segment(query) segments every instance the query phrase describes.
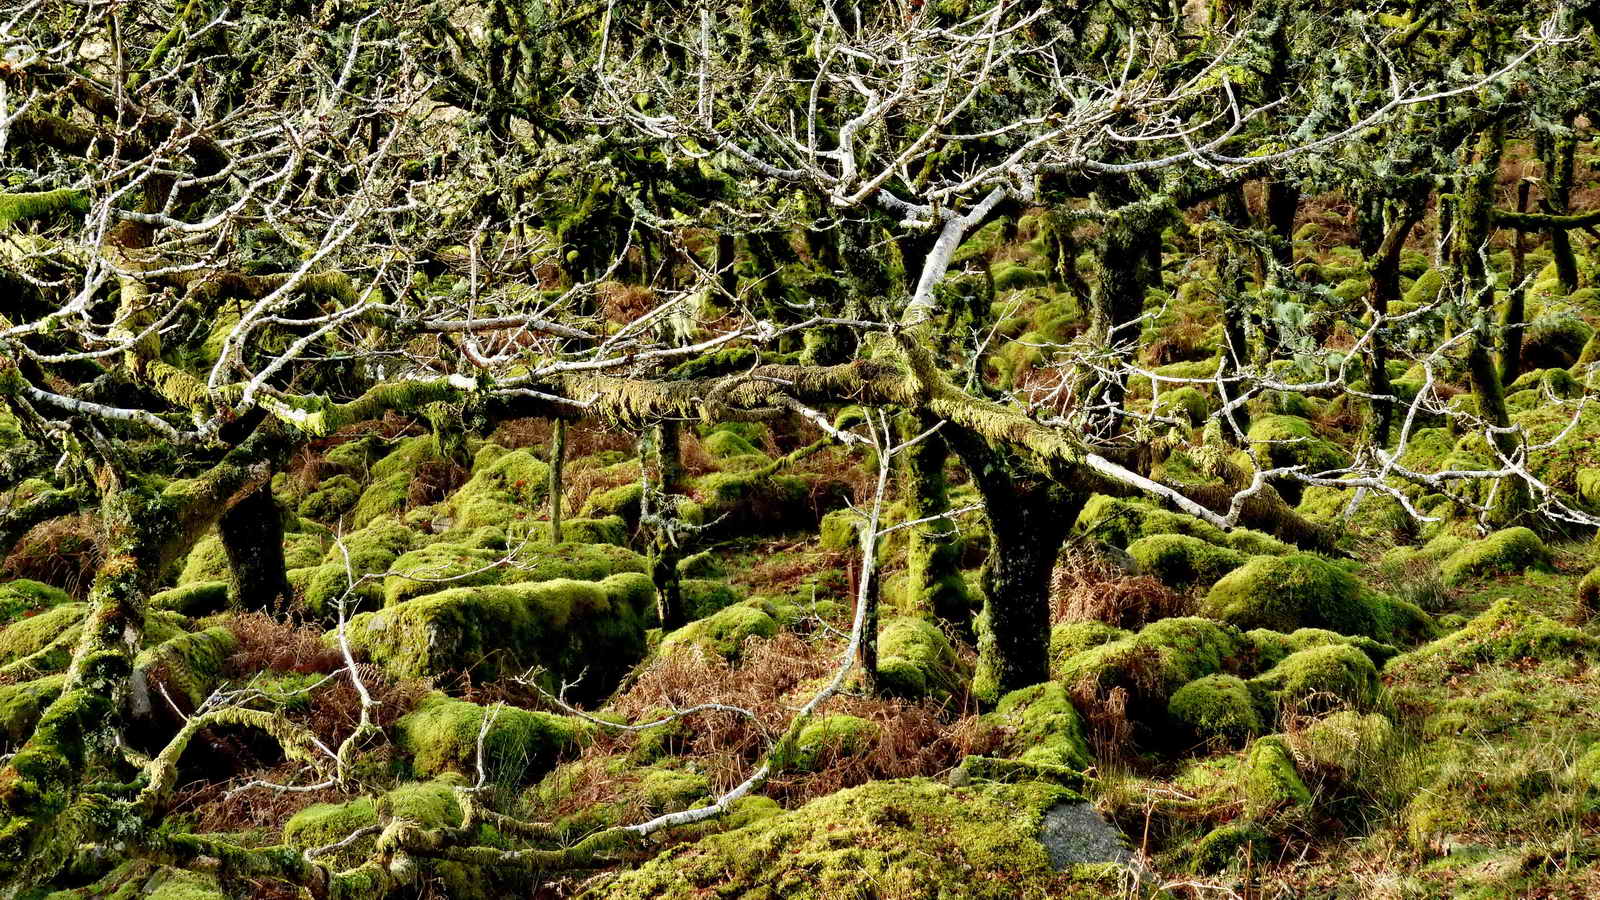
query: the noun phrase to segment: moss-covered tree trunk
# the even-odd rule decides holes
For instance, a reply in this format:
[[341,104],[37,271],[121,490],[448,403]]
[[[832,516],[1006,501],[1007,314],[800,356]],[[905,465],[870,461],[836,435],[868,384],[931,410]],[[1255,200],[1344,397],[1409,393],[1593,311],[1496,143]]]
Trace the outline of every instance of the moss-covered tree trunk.
[[676,496],[682,483],[680,424],[675,421],[665,421],[648,429],[641,438],[641,464],[646,482],[646,490],[658,498],[651,512],[657,520],[652,530],[650,549],[650,572],[656,589],[658,616],[663,628],[671,629],[685,623],[679,565],[683,555],[673,525],[677,515]]
[[293,590],[288,581],[284,551],[284,532],[282,514],[268,485],[264,485],[242,499],[218,520],[218,530],[229,561],[229,594],[233,604],[244,609],[268,609],[292,599]]
[[[1526,324],[1526,290],[1523,282],[1526,274],[1526,234],[1522,229],[1515,229],[1513,237],[1513,264],[1511,276],[1511,287],[1502,310],[1501,331],[1503,345],[1500,354],[1500,376],[1503,384],[1511,384],[1521,374],[1523,341]],[[1518,213],[1526,212],[1530,197],[1531,182],[1524,178],[1518,185]]]
[[[1106,188],[1100,200],[1113,208],[1104,220],[1098,249],[1099,273],[1091,295],[1089,313],[1089,335],[1093,346],[1109,351],[1116,362],[1129,362],[1140,336],[1136,323],[1143,310],[1146,291],[1161,280],[1161,232],[1171,217],[1171,204],[1163,197],[1136,200],[1128,187],[1118,185]],[[1102,403],[1109,412],[1121,408],[1127,387],[1122,377],[1114,377],[1100,386],[1089,399],[1091,403]],[[1110,413],[1095,426],[1108,433],[1114,433],[1120,425],[1120,416]]]
[[1024,462],[994,449],[979,436],[963,429],[946,429],[946,438],[962,459],[982,495],[993,542],[982,571],[983,607],[977,626],[979,659],[972,692],[980,702],[991,706],[1010,691],[1049,679],[1050,577],[1061,546],[1088,496],[1060,486]]
[[[948,518],[937,518],[911,528],[908,551],[909,594],[917,605],[965,633],[971,631],[971,607],[965,579],[960,570],[962,547],[958,530]],[[945,470],[949,455],[948,443],[936,432],[901,453],[907,494],[908,519],[915,520],[944,515],[950,509]],[[907,413],[899,418],[901,440],[909,440],[935,424],[936,420],[926,415],[919,416]]]
[[[1500,456],[1514,459],[1519,451],[1517,434],[1513,434],[1500,371],[1492,355],[1496,344],[1494,284],[1487,268],[1486,256],[1493,231],[1494,188],[1504,147],[1504,125],[1498,123],[1481,133],[1462,182],[1455,211],[1457,240],[1455,251],[1459,279],[1464,297],[1465,326],[1475,332],[1475,339],[1469,342],[1467,364],[1479,414],[1492,431],[1491,439]],[[1531,494],[1526,481],[1513,475],[1500,480],[1488,518],[1491,525],[1503,526],[1520,518],[1531,508]]]
[[[1368,257],[1368,271],[1370,278],[1368,301],[1376,317],[1388,316],[1392,304],[1401,298],[1401,260],[1407,238],[1425,213],[1428,192],[1424,189],[1413,191],[1382,232],[1381,238]],[[1376,396],[1370,403],[1367,437],[1373,445],[1380,448],[1388,446],[1394,415],[1393,387],[1388,370],[1388,336],[1381,327],[1371,338],[1365,364],[1369,392]]]
[[564,464],[566,452],[566,421],[557,417],[554,422],[551,445],[548,487],[549,514],[551,526],[551,540],[557,544],[563,541]]
[[[1578,138],[1576,132],[1570,131],[1542,141],[1540,149],[1545,169],[1544,195],[1542,204],[1544,213],[1555,215],[1569,214],[1575,167]],[[1554,265],[1563,291],[1569,294],[1579,288],[1579,274],[1577,261],[1568,228],[1551,227],[1548,232]],[[1570,117],[1567,124],[1571,130],[1572,124]]]

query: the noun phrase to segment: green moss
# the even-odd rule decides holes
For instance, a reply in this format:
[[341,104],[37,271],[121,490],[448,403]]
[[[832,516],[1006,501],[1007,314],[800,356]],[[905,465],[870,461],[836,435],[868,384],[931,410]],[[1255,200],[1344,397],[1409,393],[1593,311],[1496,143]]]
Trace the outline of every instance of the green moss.
[[192,582],[191,583],[152,595],[150,599],[150,607],[176,612],[190,617],[211,614],[227,608],[229,584],[225,581]]
[[333,621],[337,616],[337,602],[348,593],[346,614],[377,607],[382,604],[382,582],[370,579],[360,582],[363,571],[355,570],[354,590],[350,590],[352,583],[349,572],[343,563],[326,563],[318,566],[292,570],[288,573],[290,584],[299,591],[308,611],[315,617],[324,621]]
[[402,784],[384,794],[377,802],[377,812],[382,819],[403,819],[415,822],[427,829],[451,828],[461,826],[463,815],[455,788],[466,784],[466,779],[453,773],[446,773],[435,780]]
[[1205,740],[1237,741],[1262,733],[1265,729],[1256,694],[1244,680],[1234,675],[1218,674],[1199,678],[1179,688],[1172,696],[1168,705],[1168,715],[1183,728]]
[[1441,562],[1441,572],[1447,585],[1458,585],[1473,579],[1497,575],[1520,573],[1529,568],[1548,568],[1552,555],[1537,535],[1526,527],[1514,527],[1495,532],[1480,540],[1466,544]]
[[1196,517],[1160,509],[1144,501],[1095,495],[1087,501],[1074,526],[1075,530],[1118,547],[1124,547],[1142,537],[1169,534],[1188,535],[1218,546],[1227,546],[1227,539],[1221,530]]
[[745,597],[741,589],[723,579],[682,578],[680,584],[683,606],[688,619],[699,619],[713,615],[719,611],[743,601]]
[[1210,416],[1211,402],[1203,392],[1191,386],[1185,386],[1174,389],[1170,389],[1162,392],[1154,406],[1157,414],[1180,419],[1194,426],[1200,425]]
[[913,699],[928,698],[941,705],[962,691],[967,675],[948,638],[934,623],[918,617],[903,616],[890,619],[883,623],[878,638],[878,678],[882,688],[892,694]]
[[869,783],[816,800],[799,809],[671,849],[641,867],[596,881],[583,896],[592,900],[681,900],[709,896],[811,900],[858,896],[865,884],[881,897],[941,897],[986,900],[1049,896],[1066,900],[1106,896],[1127,872],[1119,867],[1089,867],[1064,873],[1055,871],[1039,835],[1047,809],[1081,799],[1069,789],[1039,781],[1010,784],[983,783],[960,789],[921,779]]
[[[307,850],[335,844],[356,831],[379,823],[376,801],[368,797],[359,797],[348,802],[315,804],[298,812],[283,826],[284,844],[303,850]],[[357,864],[371,849],[374,842],[369,838],[363,847],[361,842],[321,858],[342,868]]]
[[994,290],[999,291],[1019,290],[1044,285],[1047,278],[1041,273],[1020,263],[1010,262],[997,263],[993,268]]
[[337,542],[328,548],[322,562],[344,567],[348,555],[348,563],[356,576],[369,573],[383,573],[398,556],[411,548],[416,540],[416,534],[395,518],[385,516],[369,521],[364,527],[345,536],[342,541],[343,551]]
[[44,711],[60,694],[65,682],[66,673],[58,673],[33,680],[0,686],[0,739],[0,752],[10,751],[19,747],[32,733]]
[[1058,624],[1051,628],[1050,653],[1053,677],[1062,662],[1079,652],[1132,636],[1132,632],[1099,621],[1085,621]]
[[1284,809],[1309,807],[1312,800],[1310,792],[1298,774],[1291,749],[1283,738],[1275,736],[1260,737],[1252,744],[1240,774],[1247,816],[1259,818]]
[[881,734],[881,728],[870,720],[847,714],[835,714],[816,718],[806,723],[786,751],[775,752],[773,765],[781,771],[815,772],[839,758],[866,754],[876,745]]
[[811,528],[818,522],[819,510],[813,500],[810,483],[800,476],[778,474],[769,476],[746,472],[717,472],[703,476],[695,482],[695,491],[704,508],[707,521],[721,519],[723,528],[730,533],[773,533],[802,527]]
[[574,679],[587,670],[584,691],[603,691],[645,652],[645,631],[654,612],[654,589],[647,575],[625,572],[597,582],[557,579],[532,583],[450,589],[353,617],[348,630],[350,640],[398,677],[419,677],[471,671],[475,678],[486,680],[542,666],[546,679]]
[[1240,652],[1242,645],[1241,636],[1236,629],[1197,617],[1173,617],[1156,621],[1144,627],[1133,639],[1136,644],[1155,649],[1161,654],[1163,674],[1169,685],[1173,687],[1225,669]]
[[148,673],[151,678],[189,701],[190,709],[197,708],[220,681],[224,662],[238,649],[239,640],[232,630],[220,625],[197,632],[181,634],[145,650],[136,657],[134,665],[136,673]]
[[859,513],[849,509],[842,509],[827,513],[821,520],[819,538],[821,548],[828,551],[845,552],[859,550],[860,545],[858,528],[860,523]]
[[737,457],[767,457],[762,451],[743,437],[733,431],[718,429],[700,439],[701,446],[713,460],[722,461]]
[[1253,822],[1224,824],[1212,830],[1198,840],[1188,854],[1188,868],[1195,873],[1217,873],[1233,869],[1244,869],[1254,865],[1267,864],[1271,859],[1271,837],[1262,827]]
[[1312,554],[1298,553],[1283,557],[1255,557],[1217,582],[1201,602],[1201,614],[1247,629],[1262,627],[1287,633],[1301,627],[1325,628],[1347,635],[1363,635],[1390,644],[1432,634],[1432,620],[1416,606],[1368,590],[1357,578],[1332,563]]
[[452,518],[452,530],[469,530],[489,525],[504,526],[528,517],[547,495],[550,468],[526,449],[508,451],[491,445],[479,450],[472,477],[441,506]]
[[[623,546],[628,543],[630,530],[627,522],[620,516],[610,515],[597,518],[582,517],[563,520],[563,538],[565,542],[595,544],[609,544]],[[547,538],[550,530],[546,526],[542,532]]]
[[222,581],[229,580],[230,566],[222,540],[217,534],[211,534],[200,539],[189,553],[177,582],[178,586],[199,582]]
[[1567,368],[1577,362],[1585,346],[1595,334],[1595,330],[1578,315],[1568,312],[1537,317],[1526,329],[1523,338],[1523,355],[1526,365],[1532,368]]
[[[90,609],[87,603],[65,603],[48,609],[34,616],[22,618],[0,629],[0,666],[28,657],[54,643],[75,644],[81,623]],[[69,659],[72,647],[63,648],[62,666]]]
[[787,613],[772,602],[762,598],[754,598],[749,601],[725,608],[708,617],[688,624],[664,636],[658,650],[663,655],[669,655],[693,647],[716,654],[726,659],[735,660],[739,658],[745,643],[752,638],[770,638],[777,633]]
[[286,535],[284,544],[285,568],[292,569],[313,566],[321,561],[325,552],[324,539],[320,534],[301,532]]
[[350,527],[363,528],[376,519],[398,515],[406,509],[413,474],[408,471],[401,471],[372,481],[363,491],[348,515]]
[[1067,768],[1080,771],[1093,766],[1093,757],[1089,749],[1081,717],[1069,700],[1063,686],[1056,682],[1045,682],[1006,694],[986,718],[1007,731],[1006,754],[1026,763]]
[[1274,467],[1293,466],[1304,466],[1307,472],[1312,474],[1345,466],[1349,461],[1348,454],[1335,444],[1317,437],[1308,421],[1297,416],[1269,415],[1260,418],[1251,423],[1247,436],[1255,450]]
[[594,517],[617,516],[625,521],[630,529],[637,527],[641,511],[642,485],[635,481],[608,490],[591,493],[585,501],[581,511],[584,516]]
[[1459,630],[1394,660],[1389,667],[1401,672],[1421,670],[1463,671],[1488,664],[1500,664],[1521,661],[1545,661],[1575,657],[1593,658],[1600,647],[1600,641],[1583,630],[1566,626],[1530,610],[1519,600],[1502,598]]
[[389,606],[446,589],[496,584],[537,582],[561,578],[595,581],[620,573],[643,573],[649,569],[645,558],[625,548],[610,544],[528,542],[520,546],[513,564],[501,566],[494,565],[508,555],[505,551],[474,548],[440,542],[409,551],[393,562],[383,583],[384,601]]
[[1229,572],[1243,565],[1246,559],[1238,552],[1209,543],[1198,538],[1180,534],[1163,534],[1139,538],[1128,545],[1127,552],[1133,559],[1140,572],[1154,576],[1171,587],[1182,589],[1198,586],[1208,587]]
[[1395,728],[1388,718],[1378,713],[1363,714],[1353,710],[1342,710],[1316,720],[1297,731],[1292,738],[1296,753],[1323,768],[1342,772],[1347,780],[1354,780],[1388,763],[1397,740]]
[[356,504],[362,493],[360,485],[352,476],[341,474],[322,482],[317,489],[301,500],[298,506],[298,515],[324,522],[335,520]]
[[1378,688],[1378,672],[1371,659],[1359,650],[1346,644],[1328,644],[1292,653],[1253,682],[1272,692],[1280,702],[1298,709],[1324,709],[1345,705],[1361,709],[1368,708],[1375,702]]
[[486,707],[437,693],[430,694],[413,710],[394,724],[396,746],[410,756],[412,772],[425,777],[453,771],[476,778],[477,743],[486,716],[493,717],[484,738],[484,763],[491,767],[488,778],[495,783],[524,782],[544,775],[564,755],[574,752],[589,736],[593,728],[579,718],[504,706]]
[[644,772],[637,785],[637,796],[649,811],[659,813],[687,809],[708,801],[711,797],[711,782],[704,774],[656,767],[652,767]]
[[40,582],[28,579],[16,579],[0,585],[0,626],[4,626],[23,618],[33,616],[51,608],[68,602],[69,598],[65,591]]
[[1400,652],[1396,647],[1361,636],[1342,635],[1326,629],[1303,628],[1287,634],[1266,629],[1253,629],[1244,633],[1243,637],[1253,658],[1250,668],[1256,671],[1267,671],[1293,653],[1310,648],[1336,644],[1350,645],[1360,650],[1379,668]]

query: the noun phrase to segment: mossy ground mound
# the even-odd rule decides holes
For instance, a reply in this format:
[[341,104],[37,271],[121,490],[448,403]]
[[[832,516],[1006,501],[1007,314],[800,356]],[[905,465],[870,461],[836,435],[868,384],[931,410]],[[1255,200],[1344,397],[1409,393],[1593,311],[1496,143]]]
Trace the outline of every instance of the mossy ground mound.
[[501,705],[486,707],[434,692],[393,726],[396,745],[410,757],[411,771],[424,778],[447,772],[456,772],[477,779],[477,744],[486,716],[492,720],[484,736],[485,758],[494,769],[487,774],[492,781],[517,783],[538,778],[553,767],[563,755],[575,752],[589,735],[593,728],[581,719]]
[[711,896],[807,900],[855,896],[867,884],[880,896],[916,900],[959,897],[969,900],[1011,900],[1024,897],[1080,898],[1101,897],[1117,887],[1126,870],[1117,865],[1074,867],[1056,872],[1039,832],[1050,808],[1082,799],[1065,788],[1041,782],[977,785],[961,789],[922,779],[873,783],[845,790],[743,828],[671,849],[634,871],[602,880],[582,896],[596,900],[680,900]]
[[943,704],[962,691],[970,674],[966,671],[948,637],[929,620],[913,617],[897,617],[883,623],[879,635],[878,677],[884,689],[896,695],[915,699],[925,697]]
[[1299,553],[1283,557],[1256,557],[1215,583],[1202,602],[1201,613],[1244,629],[1265,628],[1288,633],[1303,627],[1325,628],[1342,634],[1364,636],[1388,643],[1403,643],[1432,635],[1434,626],[1429,616],[1416,606],[1370,590],[1355,576],[1327,560],[1311,554]]
[[548,678],[571,680],[586,672],[584,693],[605,691],[645,651],[645,632],[654,619],[655,589],[646,575],[627,572],[596,582],[561,579],[532,583],[450,589],[354,617],[347,628],[351,642],[398,677],[418,677],[468,671],[482,679],[521,674],[532,668],[542,668]]

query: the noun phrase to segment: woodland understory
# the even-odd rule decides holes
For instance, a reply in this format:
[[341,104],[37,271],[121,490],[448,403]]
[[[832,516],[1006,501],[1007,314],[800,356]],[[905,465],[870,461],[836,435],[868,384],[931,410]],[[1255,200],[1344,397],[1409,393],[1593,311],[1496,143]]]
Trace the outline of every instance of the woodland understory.
[[0,899],[479,898],[1483,898],[1600,896],[1600,6],[1596,0],[1089,0],[1068,4],[994,0],[698,0],[15,0],[0,7]]

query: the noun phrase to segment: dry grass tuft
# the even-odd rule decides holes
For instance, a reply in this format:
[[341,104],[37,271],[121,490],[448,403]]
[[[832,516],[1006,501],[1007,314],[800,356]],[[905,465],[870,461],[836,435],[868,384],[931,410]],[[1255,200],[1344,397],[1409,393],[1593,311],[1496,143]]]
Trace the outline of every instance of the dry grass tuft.
[[34,526],[20,538],[0,565],[0,578],[28,578],[61,588],[79,600],[86,596],[103,556],[97,518],[91,513],[82,513],[51,519]]
[[416,466],[407,493],[407,508],[414,508],[433,504],[443,501],[468,480],[469,472],[465,467],[451,460],[428,460]]
[[1175,592],[1154,577],[1129,575],[1103,556],[1082,549],[1071,549],[1063,554],[1052,573],[1051,588],[1052,619],[1056,622],[1098,621],[1124,628],[1135,630],[1150,622],[1169,617],[1191,615],[1195,607],[1194,597]]
[[322,642],[322,630],[313,626],[276,619],[264,612],[246,612],[231,617],[226,624],[238,639],[239,647],[226,663],[225,674],[231,677],[248,677],[262,671],[329,674],[344,665],[340,652]]

